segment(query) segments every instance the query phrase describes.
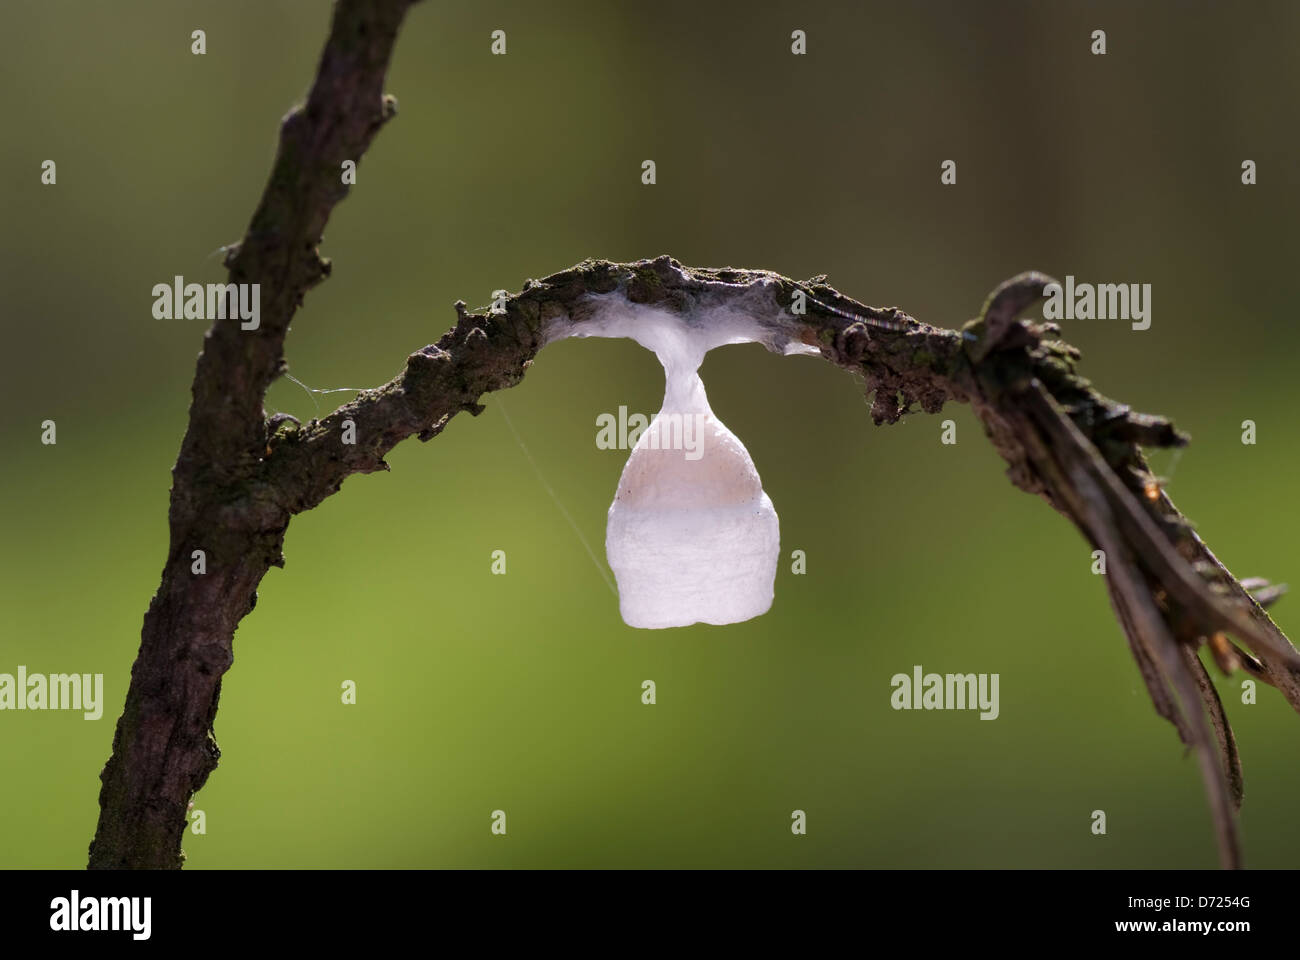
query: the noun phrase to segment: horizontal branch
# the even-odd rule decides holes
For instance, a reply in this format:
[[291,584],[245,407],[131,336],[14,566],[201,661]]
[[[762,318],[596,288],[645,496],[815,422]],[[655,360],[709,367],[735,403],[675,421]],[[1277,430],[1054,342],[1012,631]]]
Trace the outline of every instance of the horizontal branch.
[[[966,399],[961,334],[918,322],[899,310],[868,307],[840,294],[820,278],[800,283],[767,271],[686,267],[667,256],[624,265],[593,259],[524,286],[522,291],[498,301],[489,312],[471,313],[458,303],[456,325],[438,341],[410,355],[402,372],[386,385],[365,391],[324,418],[304,424],[282,414],[268,422],[267,479],[280,503],[293,514],[311,508],[340,487],[348,475],[388,469],[383,457],[402,439],[415,435],[426,441],[439,434],[453,415],[465,411],[477,415],[483,394],[516,385],[543,345],[566,336],[582,336],[597,310],[593,298],[621,291],[629,303],[656,308],[676,317],[694,318],[728,306],[767,316],[761,339],[771,349],[780,351],[801,344],[843,367],[863,373],[876,398],[872,414],[877,423],[895,422],[912,403],[934,413],[949,399]],[[342,444],[344,422],[355,425],[356,444]]]
[[[436,343],[413,353],[399,376],[306,425],[281,414],[268,421],[264,471],[265,495],[289,515],[312,508],[338,489],[349,475],[387,469],[384,455],[407,436],[431,439],[459,412],[480,413],[483,394],[516,385],[545,344],[567,336],[609,335],[599,313],[611,295],[698,327],[720,314],[752,316],[753,338],[778,352],[811,352],[864,377],[875,423],[894,423],[913,408],[932,413],[951,400],[970,403],[1017,487],[1040,496],[1074,523],[1091,545],[1107,552],[1107,579],[1115,609],[1157,710],[1200,755],[1224,864],[1238,866],[1240,856],[1233,815],[1243,792],[1239,756],[1223,707],[1195,651],[1207,642],[1222,667],[1241,666],[1278,689],[1300,711],[1300,655],[1241,583],[1216,559],[1151,474],[1141,448],[1184,446],[1188,441],[1166,418],[1139,413],[1098,393],[1077,371],[1080,353],[1061,338],[1057,325],[1020,319],[1020,314],[1040,301],[1051,278],[1032,272],[1011,279],[991,294],[979,316],[957,331],[925,325],[898,309],[868,307],[838,292],[822,276],[801,283],[767,271],[693,268],[666,256],[624,264],[592,259],[525,286],[484,313],[469,312],[458,302],[456,325]],[[342,442],[348,425],[356,442]]]

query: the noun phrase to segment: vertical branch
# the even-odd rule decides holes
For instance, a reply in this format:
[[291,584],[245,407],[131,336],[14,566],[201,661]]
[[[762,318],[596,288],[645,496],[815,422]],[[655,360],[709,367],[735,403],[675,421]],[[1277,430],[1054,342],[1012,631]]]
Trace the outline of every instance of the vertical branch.
[[[101,775],[100,817],[89,852],[90,868],[176,868],[182,864],[181,844],[188,801],[216,766],[219,753],[212,731],[223,675],[231,664],[234,630],[256,601],[256,587],[270,565],[281,565],[283,537],[290,515],[263,480],[267,441],[263,402],[266,389],[283,368],[284,335],[306,291],[328,275],[330,265],[316,251],[332,208],[347,193],[341,177],[343,161],[358,161],[379,128],[395,112],[395,102],[381,91],[399,27],[411,0],[339,0],[309,98],[284,118],[272,174],[244,237],[225,257],[231,283],[259,286],[260,315],[255,329],[242,329],[238,317],[215,321],[206,335],[194,378],[188,427],[174,468],[169,513],[170,545],[159,588],[144,619],[140,647],[110,757]],[[194,572],[192,555],[203,550],[206,573]]]

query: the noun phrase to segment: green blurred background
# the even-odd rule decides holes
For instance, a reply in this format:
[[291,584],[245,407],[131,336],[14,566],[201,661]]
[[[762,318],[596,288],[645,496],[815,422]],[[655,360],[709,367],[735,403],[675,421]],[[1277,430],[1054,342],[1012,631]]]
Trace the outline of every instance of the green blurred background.
[[[1197,767],[1150,703],[1080,535],[1041,502],[1014,489],[967,408],[873,429],[858,382],[828,364],[741,345],[710,353],[703,370],[713,408],[748,446],[781,519],[782,554],[772,611],[740,626],[634,631],[507,427],[507,412],[545,477],[603,563],[604,520],[626,453],[595,448],[598,413],[657,410],[664,382],[655,357],[629,341],[584,340],[547,347],[522,383],[426,445],[408,441],[391,454],[392,473],[358,478],[289,528],[285,567],[264,579],[256,612],[240,626],[215,728],[224,758],[198,798],[209,832],[185,841],[191,867],[861,867],[1208,867],[1217,859]],[[409,15],[388,81],[401,115],[379,135],[324,237],[334,276],[309,296],[286,346],[293,375],[314,388],[377,386],[450,325],[456,298],[475,304],[589,256],[625,260],[668,253],[689,264],[764,267],[801,279],[821,272],[850,296],[950,327],[966,321],[1000,280],[1029,267],[1097,282],[1153,283],[1153,327],[1136,333],[1120,320],[1067,323],[1088,375],[1108,394],[1172,418],[1193,436],[1168,489],[1236,573],[1300,581],[1296,410],[1297,4],[423,3]],[[268,175],[280,116],[306,91],[326,32],[330,8],[323,2],[6,2],[0,20],[2,282],[0,672],[104,672],[107,706],[98,723],[70,713],[0,713],[0,866],[83,866],[102,768],[165,550],[168,489],[204,323],[151,318],[153,283],[222,279],[216,248],[240,237]],[[1216,679],[1238,734],[1248,789],[1241,822],[1250,866],[1297,866],[1300,720],[1270,688],[1242,706],[1238,678]],[[1000,673],[1001,714],[891,711],[889,678],[916,665],[935,671]],[[350,395],[312,396],[285,380],[272,387],[266,407],[308,419]],[[1282,629],[1300,633],[1295,599],[1276,609]],[[490,31],[507,30],[508,55],[489,56]],[[1258,162],[1259,185],[1240,185],[1241,160]],[[941,419],[957,421],[958,444],[939,444]],[[508,836],[488,832],[492,810],[508,812]],[[808,836],[791,836],[793,809],[808,811]],[[958,185],[939,185],[944,159],[958,161]],[[808,55],[790,55],[792,29],[807,31]],[[57,420],[57,446],[38,442],[43,419]],[[1108,836],[1089,833],[1092,810],[1107,811]],[[790,574],[790,550],[807,551],[807,575]],[[1107,30],[1108,55],[1088,53],[1095,28]],[[507,551],[508,575],[490,575],[492,550]],[[658,185],[640,184],[642,160],[657,161]],[[57,186],[39,184],[44,159],[57,161]],[[1258,422],[1258,445],[1239,442],[1245,418]],[[657,681],[657,705],[640,704],[642,680]],[[207,31],[207,55],[189,53],[195,28]],[[357,682],[358,704],[340,704],[342,681]]]

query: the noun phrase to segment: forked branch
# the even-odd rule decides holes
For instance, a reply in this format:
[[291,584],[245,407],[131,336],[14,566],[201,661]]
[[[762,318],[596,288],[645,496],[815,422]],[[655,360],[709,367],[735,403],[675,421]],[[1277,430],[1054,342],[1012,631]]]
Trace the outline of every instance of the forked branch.
[[[597,323],[596,300],[613,294],[699,324],[721,310],[752,315],[769,349],[807,349],[864,378],[875,423],[893,423],[913,407],[934,414],[948,401],[970,402],[1018,488],[1042,496],[1106,554],[1111,601],[1158,711],[1199,755],[1225,866],[1240,864],[1234,812],[1241,799],[1241,769],[1227,717],[1196,651],[1206,644],[1223,669],[1241,667],[1274,686],[1300,711],[1300,657],[1248,589],[1220,564],[1150,475],[1141,447],[1182,446],[1187,440],[1164,418],[1139,414],[1099,394],[1075,372],[1079,356],[1054,325],[1018,319],[1042,297],[1048,277],[1030,272],[997,288],[977,318],[958,331],[929,326],[894,308],[869,308],[839,293],[820,277],[801,283],[763,270],[689,268],[668,257],[623,264],[593,259],[536,281],[482,313],[457,305],[457,323],[437,342],[414,351],[395,379],[308,423],[262,411],[265,390],[284,369],[283,338],[305,292],[330,272],[316,249],[332,206],[341,198],[340,163],[358,159],[394,107],[381,85],[407,0],[340,0],[311,95],[285,119],[272,176],[243,241],[226,257],[232,282],[262,284],[263,322],[254,332],[241,330],[237,319],[215,321],[198,362],[189,426],[173,474],[169,557],[142,632],[140,652],[103,780],[99,826],[89,854],[91,867],[178,867],[186,804],[217,763],[213,729],[221,678],[232,662],[234,630],[256,601],[256,587],[270,566],[283,564],[281,549],[290,518],[321,503],[351,475],[386,469],[386,453],[410,435],[432,440],[458,412],[480,413],[483,394],[516,385],[544,345]],[[188,558],[195,547],[207,551],[208,574],[193,575]],[[1275,599],[1276,588],[1250,583],[1260,601]],[[351,421],[356,443],[342,444],[344,421]]]

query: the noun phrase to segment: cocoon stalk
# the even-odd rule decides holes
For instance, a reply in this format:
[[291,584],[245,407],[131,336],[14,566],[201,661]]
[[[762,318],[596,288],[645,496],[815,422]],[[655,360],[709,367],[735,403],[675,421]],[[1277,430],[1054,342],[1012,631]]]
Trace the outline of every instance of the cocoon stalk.
[[744,443],[712,412],[698,370],[708,349],[728,343],[760,342],[786,353],[816,352],[799,343],[786,342],[781,332],[782,319],[766,291],[758,290],[752,312],[733,306],[694,307],[679,314],[628,302],[622,291],[589,297],[590,311],[580,323],[563,329],[561,336],[630,337],[657,355],[666,373],[665,394],[661,410],[635,443],[621,476],[607,519],[606,553],[617,580],[621,615],[629,626],[654,629],[702,623],[727,625],[765,614],[772,604],[779,547],[779,519]]
[[652,628],[683,626],[698,622],[721,624],[740,622],[765,613],[771,607],[779,544],[779,520],[745,445],[711,412],[701,380],[695,370],[674,370],[666,363],[668,384],[663,408],[637,441],[624,468],[608,515],[606,551],[618,584],[621,616],[631,627]]

